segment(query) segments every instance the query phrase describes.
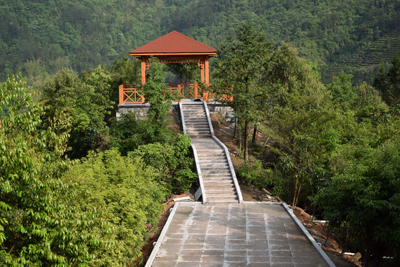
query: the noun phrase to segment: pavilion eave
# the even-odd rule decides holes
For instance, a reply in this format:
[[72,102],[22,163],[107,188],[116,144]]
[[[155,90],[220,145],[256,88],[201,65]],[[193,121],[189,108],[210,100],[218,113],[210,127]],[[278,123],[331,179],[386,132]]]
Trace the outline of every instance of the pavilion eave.
[[152,52],[150,53],[130,53],[131,56],[198,56],[200,55],[205,56],[209,55],[208,56],[216,55],[216,53],[214,52],[195,52],[191,53],[189,52],[179,53],[175,53],[167,52],[169,53],[161,52]]

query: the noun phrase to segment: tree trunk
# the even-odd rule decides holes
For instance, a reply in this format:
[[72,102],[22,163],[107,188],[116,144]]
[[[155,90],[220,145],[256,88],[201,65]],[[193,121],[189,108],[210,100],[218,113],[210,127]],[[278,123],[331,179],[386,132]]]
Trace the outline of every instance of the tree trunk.
[[244,158],[246,162],[248,159],[248,144],[249,128],[249,122],[247,119],[245,122],[245,130],[244,147]]
[[254,126],[253,132],[252,143],[255,144],[256,144],[256,140],[257,126],[257,121]]
[[241,153],[242,150],[242,135],[241,130],[242,130],[240,125],[240,121],[238,121],[238,131],[239,145],[239,149]]
[[235,120],[234,133],[234,138],[233,136],[234,140],[236,138],[237,124],[237,119],[235,115]]

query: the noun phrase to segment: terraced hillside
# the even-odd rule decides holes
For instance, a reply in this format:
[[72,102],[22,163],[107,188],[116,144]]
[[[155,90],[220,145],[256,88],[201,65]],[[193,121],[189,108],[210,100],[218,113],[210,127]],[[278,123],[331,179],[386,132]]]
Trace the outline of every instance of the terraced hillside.
[[390,63],[400,50],[400,26],[387,35],[374,41],[363,47],[347,58],[341,60],[341,61],[329,64],[321,69],[323,73],[322,78],[324,83],[328,83],[331,81],[332,75],[337,75],[342,71],[353,74],[354,76],[353,82],[357,83],[361,83],[364,81],[371,83],[378,69],[378,68],[382,61],[386,64],[390,64]]

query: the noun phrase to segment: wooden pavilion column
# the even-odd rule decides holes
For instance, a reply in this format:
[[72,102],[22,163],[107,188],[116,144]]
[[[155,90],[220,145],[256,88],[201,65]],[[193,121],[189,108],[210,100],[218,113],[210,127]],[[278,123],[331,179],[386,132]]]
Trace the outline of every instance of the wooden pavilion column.
[[142,84],[144,85],[146,82],[146,59],[148,58],[144,57],[141,57],[141,72]]
[[205,60],[201,59],[200,65],[201,73],[201,82],[204,83],[205,81],[205,74],[204,76],[205,72],[204,73],[205,65]]
[[204,67],[205,71],[204,69],[205,73],[205,81],[206,85],[209,85],[209,57],[207,56],[206,55]]

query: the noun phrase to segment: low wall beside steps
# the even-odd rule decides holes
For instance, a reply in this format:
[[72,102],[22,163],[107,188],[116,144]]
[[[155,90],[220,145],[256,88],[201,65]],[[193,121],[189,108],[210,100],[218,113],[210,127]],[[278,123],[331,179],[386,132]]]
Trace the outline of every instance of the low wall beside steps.
[[235,119],[234,112],[233,108],[229,106],[223,105],[219,102],[207,102],[207,105],[210,113],[219,113],[225,118],[227,122],[231,124],[235,123]]
[[[145,104],[129,104],[119,105],[118,107],[118,111],[116,112],[116,116],[117,120],[119,120],[123,114],[127,114],[131,112],[136,114],[136,118],[141,120],[146,119],[150,106],[151,105],[147,103]],[[177,112],[178,107],[177,103],[173,103],[171,108],[170,111],[175,111],[178,115],[178,110]]]
[[[136,117],[139,119],[145,119],[148,113],[149,107],[150,109],[150,104],[146,103],[147,104],[124,104],[118,106],[118,111],[116,114],[117,121],[122,116],[120,115],[132,112],[136,113]],[[210,113],[220,113],[227,121],[229,123],[233,124],[235,121],[234,113],[233,109],[229,106],[223,105],[219,102],[206,102]],[[178,106],[178,102],[173,102],[171,111],[177,111]]]

